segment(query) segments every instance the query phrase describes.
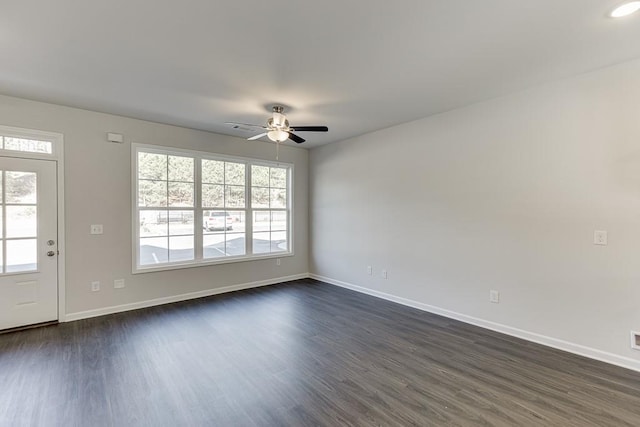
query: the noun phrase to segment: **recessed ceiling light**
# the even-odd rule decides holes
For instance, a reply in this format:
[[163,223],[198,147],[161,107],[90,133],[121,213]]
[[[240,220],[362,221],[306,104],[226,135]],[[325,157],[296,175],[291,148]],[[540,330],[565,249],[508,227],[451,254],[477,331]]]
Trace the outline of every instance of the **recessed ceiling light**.
[[640,10],[640,1],[632,1],[623,4],[614,9],[611,13],[610,16],[614,18],[618,18],[627,16],[639,10]]

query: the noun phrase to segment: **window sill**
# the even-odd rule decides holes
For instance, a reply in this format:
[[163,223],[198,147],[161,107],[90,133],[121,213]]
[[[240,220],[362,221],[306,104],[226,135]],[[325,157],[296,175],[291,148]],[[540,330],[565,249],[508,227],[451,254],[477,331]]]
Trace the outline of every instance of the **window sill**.
[[191,268],[207,267],[224,264],[237,263],[263,260],[290,257],[294,256],[294,252],[282,252],[280,253],[271,253],[263,255],[255,255],[248,257],[228,257],[217,259],[196,262],[176,263],[169,263],[158,266],[142,267],[134,267],[131,274],[140,274],[165,271],[177,270]]

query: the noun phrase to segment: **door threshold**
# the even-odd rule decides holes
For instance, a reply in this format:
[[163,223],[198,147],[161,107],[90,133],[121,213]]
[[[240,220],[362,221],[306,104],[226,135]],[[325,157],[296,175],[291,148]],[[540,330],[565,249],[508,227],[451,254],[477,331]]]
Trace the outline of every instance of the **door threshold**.
[[0,335],[10,333],[26,330],[31,329],[43,327],[55,325],[56,325],[60,322],[57,320],[53,320],[55,321],[51,321],[43,322],[35,324],[16,327],[2,330],[0,330]]

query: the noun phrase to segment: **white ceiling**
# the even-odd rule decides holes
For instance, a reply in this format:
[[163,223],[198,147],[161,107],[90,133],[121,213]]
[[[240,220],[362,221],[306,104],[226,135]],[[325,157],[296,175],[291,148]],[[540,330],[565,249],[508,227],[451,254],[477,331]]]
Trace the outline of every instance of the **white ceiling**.
[[107,1],[47,0],[2,1],[0,12],[0,93],[244,137],[252,136],[224,125],[227,120],[263,124],[273,103],[283,103],[292,125],[329,125],[328,134],[302,133],[310,147],[351,137],[557,79],[640,57],[640,13],[617,21],[606,16],[618,0],[325,0],[321,1],[265,0],[111,0]]

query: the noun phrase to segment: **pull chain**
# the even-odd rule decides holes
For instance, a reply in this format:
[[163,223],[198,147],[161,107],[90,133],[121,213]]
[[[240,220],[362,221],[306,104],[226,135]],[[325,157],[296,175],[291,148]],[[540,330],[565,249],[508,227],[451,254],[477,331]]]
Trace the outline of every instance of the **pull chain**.
[[277,141],[276,144],[276,160],[279,160],[279,148],[280,142]]

